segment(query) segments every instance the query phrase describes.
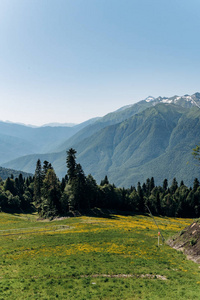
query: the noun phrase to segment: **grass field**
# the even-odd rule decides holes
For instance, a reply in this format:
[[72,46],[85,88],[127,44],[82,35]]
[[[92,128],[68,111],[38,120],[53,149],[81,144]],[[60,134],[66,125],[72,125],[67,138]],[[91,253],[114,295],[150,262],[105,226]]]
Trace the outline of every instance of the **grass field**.
[[[199,265],[187,260],[185,256],[165,244],[158,246],[158,230],[151,217],[147,216],[134,216],[110,215],[106,217],[86,217],[68,218],[49,222],[37,221],[37,215],[15,215],[0,213],[0,299],[108,299],[200,299],[200,270]],[[155,219],[165,239],[181,230],[193,222],[189,219],[158,218]]]

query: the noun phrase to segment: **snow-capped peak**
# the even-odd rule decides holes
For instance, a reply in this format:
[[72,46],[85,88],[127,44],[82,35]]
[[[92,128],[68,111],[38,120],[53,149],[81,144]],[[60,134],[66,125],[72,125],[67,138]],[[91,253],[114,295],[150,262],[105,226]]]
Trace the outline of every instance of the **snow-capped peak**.
[[194,106],[198,106],[196,107],[200,108],[200,93],[196,92],[198,93],[191,95],[186,94],[182,96],[175,95],[171,97],[161,97],[161,96],[154,98],[156,97],[149,96],[145,99],[143,100],[147,102],[148,102],[152,105],[157,105],[158,103],[171,104],[179,105],[183,107],[188,108]]
[[145,100],[146,102],[150,102],[155,100],[155,98],[151,96],[148,96]]

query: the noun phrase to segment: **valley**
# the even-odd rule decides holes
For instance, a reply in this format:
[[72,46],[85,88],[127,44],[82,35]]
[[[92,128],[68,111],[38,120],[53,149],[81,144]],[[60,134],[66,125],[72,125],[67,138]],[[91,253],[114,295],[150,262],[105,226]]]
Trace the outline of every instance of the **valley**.
[[[2,137],[1,159],[3,167],[19,170],[29,173],[34,173],[36,162],[38,158],[42,161],[46,160],[51,162],[59,178],[65,177],[66,171],[65,161],[67,150],[72,147],[77,150],[77,157],[87,174],[92,174],[98,182],[107,175],[110,181],[119,186],[129,187],[131,185],[136,185],[138,181],[143,182],[149,177],[154,176],[156,183],[161,184],[160,180],[166,178],[170,183],[175,176],[179,182],[183,180],[186,185],[191,186],[195,178],[199,176],[199,171],[191,154],[194,147],[199,143],[200,121],[200,93],[195,93],[194,95],[176,96],[170,98],[162,97],[155,98],[149,97],[132,105],[124,107],[101,118],[93,119],[73,127],[57,127],[27,128],[17,126],[16,130],[9,124],[0,124],[0,135],[4,132],[5,138]],[[23,138],[25,142],[19,140]]]

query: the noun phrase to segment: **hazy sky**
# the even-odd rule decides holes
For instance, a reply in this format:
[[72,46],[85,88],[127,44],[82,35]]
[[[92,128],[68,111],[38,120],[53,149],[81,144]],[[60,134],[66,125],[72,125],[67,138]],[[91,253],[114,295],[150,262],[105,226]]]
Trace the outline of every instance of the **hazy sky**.
[[149,96],[168,96],[190,94],[200,91],[200,0],[68,0],[0,0],[0,120],[39,125],[50,122],[72,122],[79,123],[93,117],[102,116],[125,105],[137,102]]

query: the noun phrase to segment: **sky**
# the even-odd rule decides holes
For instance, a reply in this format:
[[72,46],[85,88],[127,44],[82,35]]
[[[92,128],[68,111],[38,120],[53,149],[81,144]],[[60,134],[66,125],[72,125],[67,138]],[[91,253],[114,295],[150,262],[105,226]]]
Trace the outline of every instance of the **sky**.
[[200,91],[200,20],[199,16],[200,6],[200,0],[62,0],[0,0],[0,120],[30,124],[39,126],[50,122],[71,123],[80,123],[93,117],[102,116],[123,106],[135,103],[151,95],[155,97],[162,96],[170,97],[176,95],[193,94]]

